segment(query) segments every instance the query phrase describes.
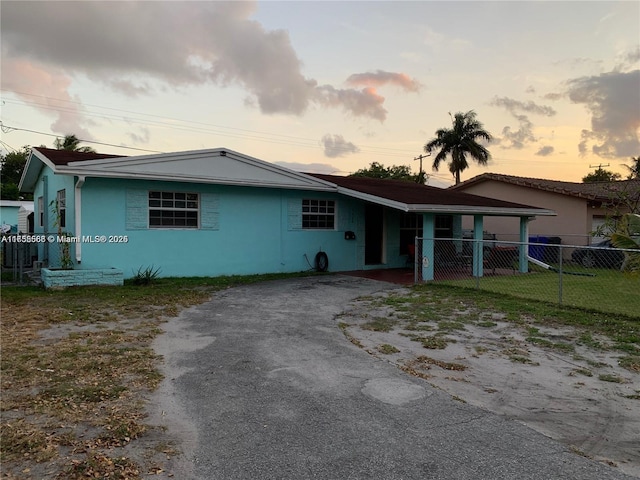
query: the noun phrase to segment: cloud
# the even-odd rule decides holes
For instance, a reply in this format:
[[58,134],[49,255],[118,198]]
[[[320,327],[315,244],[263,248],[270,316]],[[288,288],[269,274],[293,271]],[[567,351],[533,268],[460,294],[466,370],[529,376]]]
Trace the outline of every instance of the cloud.
[[141,133],[136,133],[132,131],[127,132],[127,135],[131,141],[135,144],[145,144],[149,142],[150,136],[150,132],[148,128],[144,127],[139,127],[139,132]]
[[[310,106],[341,109],[351,115],[385,121],[387,113],[383,106],[385,99],[376,93],[375,86],[396,85],[408,91],[417,91],[420,85],[406,74],[377,71],[371,74],[360,74],[350,77],[353,85],[366,85],[363,89],[339,89],[329,85],[319,86],[316,80],[303,76],[303,65],[292,44],[288,33],[283,30],[269,30],[251,18],[258,5],[254,2],[97,2],[3,2],[1,22],[3,73],[10,61],[19,62],[35,71],[46,72],[58,78],[57,89],[48,93],[59,98],[69,98],[69,86],[73,77],[80,74],[128,96],[156,93],[159,83],[174,88],[195,85],[234,86],[243,88],[248,94],[247,105],[255,105],[264,114],[303,115]],[[42,92],[46,82],[37,83],[34,74],[28,92]],[[66,124],[61,113],[57,123]],[[27,90],[26,86],[18,84],[15,89]],[[76,128],[76,133],[89,137]]]
[[510,126],[505,126],[502,131],[502,137],[497,141],[503,148],[508,148],[521,149],[525,147],[525,144],[537,141],[537,139],[533,133],[533,125],[525,115],[513,115],[518,120],[519,124],[518,130],[513,131]]
[[521,111],[547,116],[554,116],[557,112],[551,107],[543,105],[536,105],[533,101],[523,102],[506,97],[496,97],[490,102],[490,105],[495,106],[503,107],[508,111],[513,114],[516,112]]
[[378,70],[374,72],[352,74],[347,80],[347,84],[355,86],[361,85],[379,87],[387,84],[396,85],[409,92],[419,92],[422,86],[418,81],[403,73],[399,73],[387,72],[382,70]]
[[542,156],[548,156],[554,153],[554,147],[552,146],[542,146],[535,154],[535,155]]
[[520,113],[523,112],[550,117],[556,115],[556,111],[551,107],[544,105],[538,105],[532,101],[524,102],[506,97],[496,97],[491,100],[490,105],[504,108],[518,121],[518,129],[514,131],[510,126],[505,126],[502,131],[502,137],[497,139],[497,143],[503,148],[509,148],[520,149],[524,148],[527,143],[532,143],[538,140],[534,134],[534,126],[527,115]]
[[354,144],[345,140],[342,135],[333,135],[327,134],[322,137],[321,141],[324,148],[324,155],[330,158],[341,157],[353,153],[357,153],[361,150]]
[[640,70],[635,70],[628,72],[615,71],[593,76],[581,77],[568,81],[566,93],[571,102],[584,105],[591,115],[591,130],[583,130],[579,147],[580,154],[586,154],[591,146],[591,153],[606,158],[626,157],[636,155],[640,150],[639,130],[640,126]]
[[374,87],[368,87],[359,91],[354,89],[337,89],[329,85],[325,85],[317,87],[314,100],[321,105],[331,107],[341,107],[348,112],[356,116],[367,116],[382,122],[386,119],[387,111],[383,106],[385,99],[379,95]]
[[[1,82],[2,88],[13,92],[35,108],[47,114],[56,113],[56,120],[49,126],[53,131],[64,134],[75,134],[86,141],[94,139],[85,126],[93,124],[83,113],[79,99],[71,96],[67,91],[73,80],[63,72],[54,68],[43,69],[27,61],[12,59],[7,59],[2,61]],[[26,95],[21,92],[38,92],[39,95]]]

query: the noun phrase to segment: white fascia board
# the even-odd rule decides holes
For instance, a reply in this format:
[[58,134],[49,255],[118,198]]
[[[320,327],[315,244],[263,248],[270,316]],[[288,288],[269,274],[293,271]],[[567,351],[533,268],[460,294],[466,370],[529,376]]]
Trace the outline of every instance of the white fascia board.
[[[34,186],[43,167],[37,168],[37,172],[33,173],[31,172],[38,166],[32,161],[36,156],[38,161],[52,169],[56,173],[56,165],[52,163],[49,159],[38,151],[32,149],[30,154],[28,157],[20,180],[18,186],[19,191],[31,192],[35,189]],[[30,185],[24,185],[28,181]]]
[[130,179],[190,183],[221,185],[248,186],[258,187],[321,191],[327,191],[336,192],[336,186],[332,184],[324,184],[294,185],[290,184],[242,180],[219,178],[211,178],[195,177],[190,175],[170,174],[172,175],[136,173],[98,170],[62,167],[59,167],[58,173],[98,178]]
[[395,201],[388,199],[365,193],[342,187],[338,187],[338,193],[355,198],[388,207],[400,210],[408,213],[410,206],[404,203]]
[[492,207],[469,206],[457,205],[416,205],[409,205],[409,212],[422,213],[439,213],[462,214],[480,214],[490,216],[554,216],[558,214],[554,211],[546,209],[528,208]]

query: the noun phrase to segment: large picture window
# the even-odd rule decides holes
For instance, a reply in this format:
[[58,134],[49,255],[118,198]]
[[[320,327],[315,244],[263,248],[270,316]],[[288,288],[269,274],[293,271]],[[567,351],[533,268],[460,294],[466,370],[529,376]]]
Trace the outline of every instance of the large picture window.
[[199,195],[196,193],[153,191],[149,191],[149,228],[198,228],[199,224]]
[[331,200],[324,200],[302,199],[302,225],[303,229],[322,229],[331,230],[335,229],[335,201]]

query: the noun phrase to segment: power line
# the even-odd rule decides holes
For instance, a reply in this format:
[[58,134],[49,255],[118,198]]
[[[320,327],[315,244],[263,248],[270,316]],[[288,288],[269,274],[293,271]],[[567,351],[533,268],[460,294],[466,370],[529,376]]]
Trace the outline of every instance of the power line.
[[[44,100],[90,107],[148,118],[144,119],[136,118],[125,118],[114,113],[85,111],[79,112],[76,108],[60,106],[55,106],[44,103],[22,99],[18,101],[12,100],[4,100],[9,103],[20,106],[25,105],[47,110],[70,113],[80,113],[88,117],[122,120],[126,122],[149,126],[167,127],[171,129],[195,133],[218,134],[233,138],[250,139],[269,143],[290,145],[308,148],[319,148],[319,140],[306,138],[217,125],[137,112],[92,104],[87,104],[73,100],[61,99],[6,89],[0,89],[2,91]],[[361,153],[382,156],[389,156],[398,157],[410,152],[401,150],[382,147],[358,146]]]
[[[78,139],[81,142],[85,143],[89,143],[101,145],[127,149],[140,151],[152,153],[165,153],[160,151],[126,146],[107,143],[90,140]],[[13,127],[5,125],[1,120],[0,123],[0,127],[3,133],[9,133],[13,131],[23,131],[25,132],[43,135],[59,138],[60,135],[51,134],[28,129]]]

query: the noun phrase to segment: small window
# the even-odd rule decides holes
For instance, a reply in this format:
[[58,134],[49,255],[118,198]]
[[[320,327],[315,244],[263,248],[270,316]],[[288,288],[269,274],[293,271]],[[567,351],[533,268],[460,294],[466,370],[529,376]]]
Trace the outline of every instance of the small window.
[[404,255],[409,253],[409,249],[408,245],[413,245],[415,242],[415,237],[422,237],[423,233],[423,217],[414,213],[403,213],[400,220],[400,254]]
[[38,219],[38,225],[41,227],[45,226],[44,225],[44,200],[42,196],[41,196],[37,198]]
[[150,191],[148,199],[149,205],[149,224],[150,228],[198,228],[199,224],[199,196],[197,193],[175,192]]
[[318,229],[331,230],[335,229],[335,201],[331,200],[322,200],[302,199],[302,225],[303,229]]
[[58,227],[62,228],[66,227],[66,190],[58,190],[56,200],[58,220]]

